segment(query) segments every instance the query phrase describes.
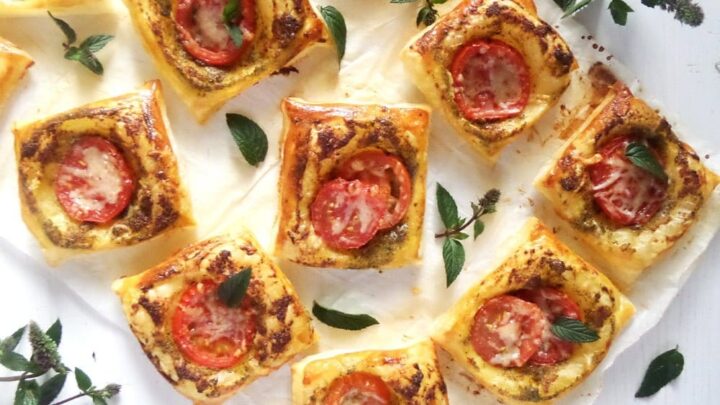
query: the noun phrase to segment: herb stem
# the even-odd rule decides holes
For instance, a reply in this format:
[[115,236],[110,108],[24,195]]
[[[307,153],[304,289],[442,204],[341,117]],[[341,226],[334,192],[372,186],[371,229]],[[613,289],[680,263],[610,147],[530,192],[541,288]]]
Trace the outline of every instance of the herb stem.
[[67,403],[74,400],[82,397],[88,395],[87,393],[83,392],[80,393],[73,396],[57,402],[52,403],[51,405],[59,405]]
[[463,224],[446,230],[443,232],[434,234],[435,238],[449,237],[450,236],[461,233],[464,230],[486,213],[485,209],[480,209],[469,219]]
[[34,374],[36,373],[31,374],[27,372],[24,372],[23,374],[16,376],[4,377],[0,377],[0,382],[9,382],[20,381],[24,380],[38,377],[42,375],[43,374]]

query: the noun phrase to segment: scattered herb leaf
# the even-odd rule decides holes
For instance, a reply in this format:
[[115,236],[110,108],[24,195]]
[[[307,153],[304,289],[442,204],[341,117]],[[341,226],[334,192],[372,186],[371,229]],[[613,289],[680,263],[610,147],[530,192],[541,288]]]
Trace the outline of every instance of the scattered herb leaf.
[[[416,19],[416,25],[419,27],[421,24],[426,26],[430,26],[437,20],[438,12],[433,6],[437,4],[442,4],[447,2],[447,0],[425,0],[426,5],[421,8],[418,13]],[[403,4],[416,2],[419,0],[391,0],[390,3],[393,4]]]
[[551,328],[551,332],[560,339],[570,342],[579,343],[587,343],[597,341],[599,338],[597,332],[591,329],[584,323],[576,319],[561,317],[556,319]]
[[236,22],[238,17],[238,13],[240,8],[239,4],[239,0],[229,0],[223,9],[223,17],[224,25],[228,32],[233,42],[236,47],[241,47],[243,42],[243,34]]
[[61,341],[62,333],[62,325],[59,319],[57,319],[46,332],[47,335],[54,341],[56,345],[59,345]]
[[319,7],[320,13],[327,25],[335,42],[339,61],[342,61],[345,54],[347,35],[347,29],[344,17],[339,10],[332,6],[323,6]]
[[13,405],[38,405],[40,392],[39,391],[39,386],[36,381],[32,380],[21,380],[18,384],[15,392],[15,396]]
[[485,226],[483,221],[479,220],[476,220],[474,226],[474,239],[477,239],[484,231]]
[[0,342],[0,358],[11,352],[16,348],[22,337],[26,328],[25,325],[17,330],[11,335]]
[[648,147],[641,143],[636,142],[632,142],[627,145],[625,152],[625,156],[636,166],[648,172],[659,179],[664,182],[668,182],[668,176],[661,165]]
[[646,372],[640,387],[634,396],[637,398],[649,397],[653,395],[666,385],[676,378],[682,373],[684,366],[684,356],[675,348],[663,353],[655,358],[650,364]]
[[234,140],[248,164],[253,166],[257,166],[265,159],[268,149],[268,141],[267,136],[260,126],[251,119],[239,114],[231,114],[226,114],[226,121]]
[[108,42],[112,40],[114,36],[103,34],[97,35],[93,35],[87,38],[78,46],[71,46],[76,42],[77,38],[75,31],[70,27],[68,23],[63,20],[53,16],[49,11],[48,14],[64,33],[66,37],[67,41],[62,44],[65,50],[64,58],[73,61],[77,61],[97,75],[102,75],[105,71],[100,61],[96,58],[94,54],[104,48]]
[[56,374],[40,386],[39,390],[39,394],[38,405],[49,405],[59,394],[62,390],[66,381],[67,374]]
[[77,386],[81,391],[85,392],[92,387],[92,382],[89,376],[81,369],[76,367],[74,371]]
[[245,268],[245,269],[231,276],[221,283],[217,290],[218,297],[227,307],[236,308],[240,306],[249,286],[251,278],[251,268]]
[[624,26],[626,25],[629,13],[634,11],[629,5],[622,0],[611,0],[611,1],[608,7],[614,22],[619,25]]
[[457,226],[460,221],[458,214],[458,210],[456,202],[450,194],[441,184],[437,183],[436,188],[436,198],[441,219],[446,228],[451,228]]
[[446,286],[449,287],[456,279],[462,270],[465,260],[465,251],[463,245],[458,240],[450,238],[446,238],[443,244],[443,251],[442,251],[446,274]]
[[61,19],[54,17],[48,10],[48,14],[63,32],[66,38],[66,42],[63,44],[66,48],[76,42],[77,38],[76,32],[72,29],[68,23]]
[[315,317],[322,322],[327,325],[335,328],[354,331],[361,330],[373,325],[380,324],[377,320],[371,316],[366,314],[349,314],[324,307],[316,302],[313,302],[312,312]]

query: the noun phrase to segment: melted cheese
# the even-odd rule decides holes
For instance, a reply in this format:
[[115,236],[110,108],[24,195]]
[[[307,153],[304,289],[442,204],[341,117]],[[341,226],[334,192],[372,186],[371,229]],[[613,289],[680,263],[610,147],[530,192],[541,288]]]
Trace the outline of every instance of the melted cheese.
[[614,154],[604,160],[603,163],[611,167],[610,173],[604,181],[597,185],[593,185],[593,190],[597,196],[607,199],[613,203],[613,208],[623,215],[629,217],[635,217],[637,214],[659,191],[656,184],[650,175],[627,160]]
[[68,194],[78,207],[87,212],[101,210],[107,205],[116,203],[122,190],[122,178],[111,157],[96,147],[89,147],[82,150],[82,161],[85,167],[66,166],[58,179],[59,184],[67,186],[73,184],[73,179],[79,179],[85,182],[85,186],[81,188],[75,188]]

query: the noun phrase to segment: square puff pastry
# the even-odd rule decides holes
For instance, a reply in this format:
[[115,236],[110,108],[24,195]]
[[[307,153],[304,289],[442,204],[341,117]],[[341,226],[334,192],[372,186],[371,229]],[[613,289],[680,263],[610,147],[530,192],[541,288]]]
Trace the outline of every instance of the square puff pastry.
[[0,37],[0,107],[8,99],[11,93],[17,85],[19,81],[23,78],[26,72],[34,63],[30,55],[18,48],[10,42]]
[[329,37],[324,24],[316,14],[308,0],[268,0],[256,1],[257,32],[251,47],[238,63],[228,68],[218,68],[198,62],[180,43],[173,15],[177,2],[161,2],[154,0],[124,0],[136,28],[139,32],[146,48],[161,73],[171,84],[199,122],[204,122],[226,102],[253,85],[293,62],[315,44],[329,42]]
[[[531,218],[513,239],[511,254],[493,271],[480,282],[469,289],[450,311],[440,318],[433,339],[470,373],[475,380],[507,404],[544,404],[583,381],[597,366],[605,356],[613,340],[634,313],[633,305],[604,275],[572,252],[563,244],[537,218]],[[585,320],[599,335],[599,340],[591,343],[577,344],[570,358],[555,365],[512,368],[497,367],[484,361],[477,353],[470,342],[471,330],[475,313],[488,299],[525,288],[536,288],[542,286],[548,286],[560,289],[579,305]]]
[[[530,0],[519,2],[508,0],[464,0],[454,9],[411,40],[402,53],[404,64],[417,86],[435,109],[440,110],[448,122],[482,155],[490,161],[495,161],[499,152],[522,131],[530,127],[554,104],[570,83],[570,72],[578,67],[571,50],[555,30],[536,16],[534,5]],[[470,121],[462,115],[454,99],[453,80],[450,70],[455,54],[466,43],[479,38],[497,39],[515,48],[524,58],[529,70],[531,85],[528,103],[521,113],[508,119],[482,121]]]
[[[427,134],[430,114],[428,109],[420,106],[401,106],[334,104],[309,104],[298,99],[289,98],[282,102],[285,123],[280,180],[280,214],[279,229],[276,241],[276,255],[294,262],[317,267],[356,268],[383,268],[398,267],[417,261],[419,253],[425,205],[427,153]],[[342,162],[359,152],[368,149],[379,149],[395,155],[402,160],[409,172],[412,186],[412,195],[408,211],[404,219],[391,229],[379,232],[366,246],[352,250],[335,250],[326,245],[314,229],[310,217],[310,207],[320,187],[333,173]]]
[[335,379],[353,372],[366,372],[380,377],[392,391],[394,402],[400,404],[435,405],[448,404],[447,391],[436,356],[432,341],[423,341],[406,348],[394,350],[368,351],[341,354],[330,357],[323,355],[309,357],[292,366],[292,405],[324,404],[323,400],[327,394],[328,388]]
[[[38,241],[48,262],[53,266],[74,255],[135,244],[171,230],[194,225],[189,198],[181,181],[175,156],[172,149],[160,83],[152,80],[135,92],[96,102],[14,128],[22,217],[31,232]],[[60,163],[75,141],[87,135],[100,136],[108,140],[122,152],[135,177],[135,191],[127,208],[109,223],[103,224],[80,222],[70,217],[59,203],[54,191],[55,181]]]
[[[219,403],[259,377],[270,374],[316,341],[310,317],[297,296],[290,282],[270,258],[261,251],[253,237],[247,231],[239,234],[216,237],[191,245],[154,267],[140,274],[115,281],[112,288],[119,296],[130,327],[148,357],[157,369],[179,392],[197,403]],[[256,331],[248,352],[239,363],[229,368],[219,369],[205,367],[186,358],[181,352],[172,334],[172,319],[180,298],[186,287],[195,282],[210,280],[223,280],[247,268],[251,268],[251,280],[246,295],[250,300],[250,307],[255,311]]]
[[[604,263],[602,267],[610,278],[621,288],[628,289],[639,275],[663,253],[672,247],[697,219],[698,212],[720,180],[717,175],[705,167],[691,147],[679,140],[668,123],[658,112],[636,97],[624,85],[617,83],[601,103],[576,130],[564,146],[540,173],[534,184],[548,200],[558,215],[570,224],[579,238],[594,251]],[[651,143],[655,144],[664,161],[665,171],[669,177],[667,196],[660,211],[646,224],[634,226],[619,226],[611,223],[594,203],[587,167],[592,164],[600,143],[626,131],[641,132]]]
[[49,10],[54,13],[67,14],[93,14],[111,11],[110,3],[106,0],[0,0],[0,16],[13,15],[21,15],[44,14]]

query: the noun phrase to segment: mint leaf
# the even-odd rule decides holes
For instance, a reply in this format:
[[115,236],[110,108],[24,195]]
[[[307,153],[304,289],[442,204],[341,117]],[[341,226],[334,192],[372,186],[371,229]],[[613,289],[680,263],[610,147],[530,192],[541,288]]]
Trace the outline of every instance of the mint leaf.
[[2,358],[6,353],[10,353],[16,348],[24,333],[26,326],[23,326],[17,330],[11,335],[0,342],[0,358]]
[[239,114],[226,114],[226,121],[235,142],[247,162],[253,166],[258,166],[260,162],[264,161],[268,150],[268,143],[267,136],[260,126],[249,118]]
[[61,19],[55,17],[48,11],[47,13],[51,18],[58,26],[61,29],[65,36],[67,41],[64,45],[67,46],[72,45],[77,39],[76,32],[72,29],[68,23]]
[[62,333],[62,325],[59,319],[57,319],[46,332],[47,335],[54,341],[56,345],[59,345],[61,341]]
[[563,19],[579,11],[589,5],[593,0],[580,0],[579,2],[576,0],[572,0],[568,2],[567,6],[563,10],[565,11],[562,17]]
[[239,307],[242,301],[245,296],[250,283],[251,275],[251,268],[247,268],[231,276],[221,283],[217,290],[218,297],[227,307],[234,308]]
[[226,22],[225,26],[232,40],[234,45],[238,48],[242,46],[244,38],[241,29],[236,25],[234,25],[228,24]]
[[0,359],[0,364],[9,369],[15,371],[29,371],[33,369],[32,363],[26,359],[23,355],[15,352],[6,352]]
[[474,224],[474,240],[476,240],[484,231],[485,227],[484,223],[480,220],[477,220]]
[[551,328],[551,332],[557,337],[568,342],[581,343],[587,343],[597,341],[599,337],[596,331],[590,329],[587,325],[576,319],[561,317],[556,319]]
[[416,26],[420,26],[421,24],[426,26],[430,26],[436,21],[438,13],[435,9],[429,6],[425,6],[418,13],[416,20]]
[[84,49],[91,53],[95,53],[99,51],[105,47],[114,37],[110,35],[102,34],[98,35],[93,35],[84,40],[79,46],[80,49]]
[[35,380],[23,380],[18,383],[15,394],[13,405],[39,405],[39,401],[40,391],[38,384]]
[[366,314],[348,314],[335,310],[326,308],[314,301],[312,311],[313,315],[319,320],[325,324],[332,327],[345,330],[350,330],[354,331],[361,330],[373,325],[380,324],[377,320],[371,316]]
[[464,248],[460,242],[450,238],[446,238],[443,244],[443,248],[442,252],[446,274],[446,286],[449,287],[456,279],[462,270],[465,260],[465,252]]
[[92,386],[92,382],[89,376],[81,369],[76,367],[74,371],[77,386],[81,391],[86,392]]
[[453,228],[461,222],[458,213],[457,205],[455,201],[448,191],[439,183],[436,184],[436,198],[439,212],[443,223],[447,229]]
[[233,42],[236,47],[241,47],[243,42],[243,34],[241,30],[238,26],[236,21],[239,11],[239,0],[229,0],[225,6],[223,10],[223,18],[224,24]]
[[347,29],[344,17],[334,6],[321,6],[319,10],[330,31],[335,43],[339,62],[343,59],[346,49],[347,33]]
[[611,13],[613,19],[616,24],[623,26],[627,24],[628,13],[633,12],[633,9],[626,3],[622,0],[612,0],[609,5],[609,9]]
[[66,381],[67,375],[65,374],[57,374],[49,379],[39,387],[39,392],[38,405],[49,405],[59,394],[61,392]]
[[640,387],[634,396],[640,398],[652,396],[662,388],[680,375],[684,368],[684,357],[676,348],[663,353],[655,358],[650,364],[646,372]]
[[668,176],[665,172],[662,166],[648,147],[641,143],[637,142],[632,142],[627,145],[625,152],[625,156],[636,166],[646,171],[664,182],[668,182]]

